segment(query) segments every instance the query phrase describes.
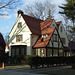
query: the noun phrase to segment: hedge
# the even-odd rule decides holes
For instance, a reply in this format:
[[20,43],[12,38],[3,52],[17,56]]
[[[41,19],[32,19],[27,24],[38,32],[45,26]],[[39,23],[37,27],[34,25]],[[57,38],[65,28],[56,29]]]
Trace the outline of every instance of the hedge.
[[46,65],[49,67],[51,65],[57,64],[55,65],[60,64],[61,65],[62,64],[66,64],[66,65],[70,64],[74,64],[75,62],[75,57],[62,57],[64,56],[60,57],[42,57],[34,56],[30,56],[28,59],[28,64],[32,67],[30,68],[34,67],[38,68],[37,67],[42,65],[43,68],[45,64]]

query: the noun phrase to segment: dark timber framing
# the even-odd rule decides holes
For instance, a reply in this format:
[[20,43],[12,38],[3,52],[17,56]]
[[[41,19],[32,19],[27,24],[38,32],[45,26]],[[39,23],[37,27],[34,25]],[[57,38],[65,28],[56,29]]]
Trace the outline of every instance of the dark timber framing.
[[[48,47],[49,43],[48,44],[46,47],[42,47],[42,48],[46,48],[46,58],[47,56],[47,51],[48,49],[52,49],[52,57],[54,53],[54,49],[58,50],[58,57],[60,55],[59,52],[59,50],[63,50],[63,57],[64,55],[64,51],[65,53],[63,43],[58,32],[57,28],[55,28],[55,30],[54,31],[55,31],[56,29],[57,33],[58,34],[54,34],[54,32],[53,32],[53,33],[49,41],[50,42],[51,40],[52,45],[52,47]],[[53,36],[54,35],[58,36],[58,37],[57,41],[55,40],[53,40]],[[54,47],[54,42],[56,42],[58,43],[58,47]],[[39,49],[40,48],[41,50],[41,47],[36,48],[34,49]],[[60,45],[61,43],[61,48],[59,47]],[[32,46],[32,48],[33,48],[33,47]],[[41,52],[41,51],[40,50],[40,52]],[[51,38],[52,38],[52,39],[51,39]]]

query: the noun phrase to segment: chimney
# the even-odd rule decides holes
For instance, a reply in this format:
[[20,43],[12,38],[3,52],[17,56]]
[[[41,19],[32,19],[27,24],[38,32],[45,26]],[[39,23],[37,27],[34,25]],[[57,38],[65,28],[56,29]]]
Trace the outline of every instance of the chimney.
[[21,16],[24,12],[21,10],[20,9],[17,13],[19,14],[17,15],[21,14]]

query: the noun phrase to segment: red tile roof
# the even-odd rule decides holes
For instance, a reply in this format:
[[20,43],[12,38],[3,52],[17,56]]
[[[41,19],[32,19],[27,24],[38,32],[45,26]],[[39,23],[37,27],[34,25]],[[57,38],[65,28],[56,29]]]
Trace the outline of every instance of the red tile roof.
[[32,33],[32,34],[36,34],[41,35],[41,30],[45,29],[46,27],[50,27],[50,26],[53,21],[53,19],[49,19],[44,21],[39,19],[37,19],[33,17],[22,14],[23,17],[27,25]]
[[53,19],[50,19],[46,20],[40,23],[41,30],[46,29],[44,28],[50,27],[50,26],[53,21]]
[[[39,19],[37,19],[33,17],[25,15],[24,14],[20,12],[27,25],[32,33],[32,34],[36,34],[41,35],[41,36],[34,46],[34,48],[39,47],[46,47],[47,46],[52,35],[55,29],[55,25],[54,27],[50,27],[50,26],[52,23],[54,19],[49,19],[44,21]],[[42,42],[42,35],[44,34],[48,34],[48,35],[45,40],[45,41]],[[58,23],[57,21],[56,25]]]
[[43,20],[37,19],[33,17],[22,14],[22,16],[24,19],[27,25],[32,33],[32,34],[36,34],[41,35],[40,24],[42,21],[43,23]]
[[48,28],[52,30],[49,30],[52,32],[48,33],[48,35],[45,40],[45,41],[42,42],[42,38],[43,40],[42,36],[41,36],[34,46],[33,48],[37,48],[46,47],[47,46],[52,35],[55,29],[55,26],[53,27]]
[[42,36],[44,34],[48,34],[52,33],[55,28],[55,26],[53,27],[49,27],[45,29],[44,28],[41,32]]

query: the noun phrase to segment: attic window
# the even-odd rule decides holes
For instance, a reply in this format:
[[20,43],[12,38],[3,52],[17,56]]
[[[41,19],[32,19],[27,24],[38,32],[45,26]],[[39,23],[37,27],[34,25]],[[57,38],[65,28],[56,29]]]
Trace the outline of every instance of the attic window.
[[57,34],[54,34],[53,38],[54,36],[54,41],[57,41]]
[[60,27],[60,31],[62,32],[62,27]]
[[19,22],[18,24],[18,28],[22,28],[22,22]]

